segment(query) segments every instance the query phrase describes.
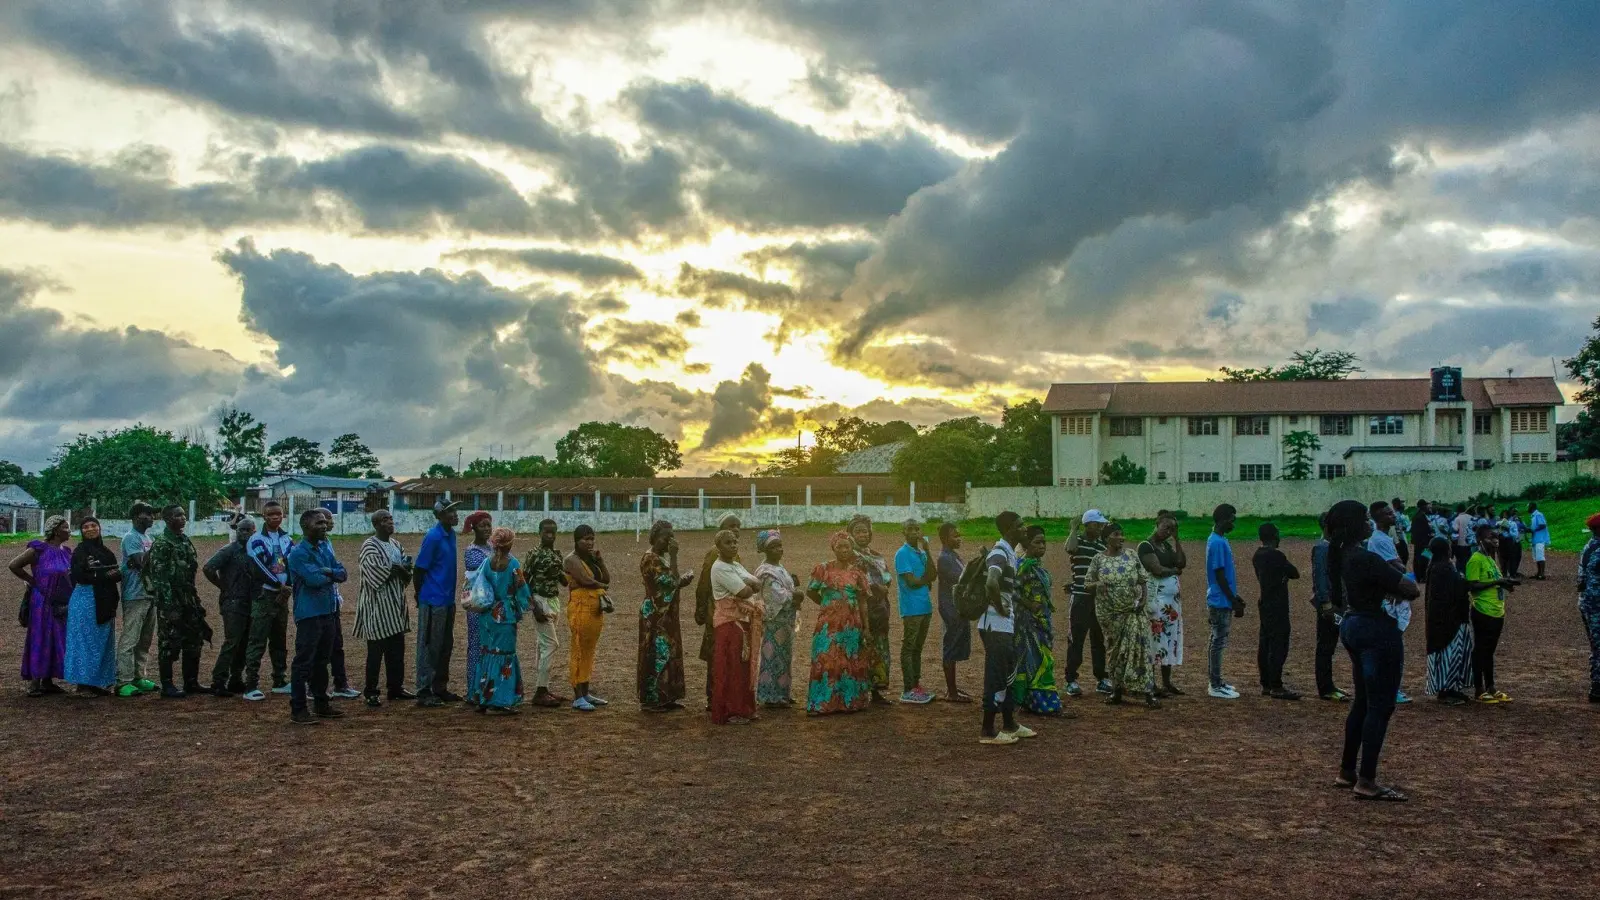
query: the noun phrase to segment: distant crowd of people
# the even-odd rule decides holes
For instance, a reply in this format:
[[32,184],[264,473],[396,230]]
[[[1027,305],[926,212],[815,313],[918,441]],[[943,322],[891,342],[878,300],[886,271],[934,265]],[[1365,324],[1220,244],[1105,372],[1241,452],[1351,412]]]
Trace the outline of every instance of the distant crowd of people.
[[[247,515],[235,519],[232,539],[201,565],[178,505],[159,511],[166,527],[152,537],[156,509],[136,503],[119,560],[90,516],[74,548],[67,520],[55,516],[9,567],[27,586],[18,621],[27,631],[21,671],[31,697],[63,692],[58,679],[100,695],[288,697],[292,722],[307,724],[342,716],[330,699],[407,700],[429,708],[464,701],[486,714],[509,715],[526,699],[518,628],[533,620],[533,705],[593,712],[609,704],[592,690],[596,652],[616,582],[589,526],[574,529],[572,553],[558,552],[556,522],[541,522],[537,545],[520,560],[513,554],[516,535],[479,510],[460,522],[457,504],[441,500],[414,558],[395,539],[392,513],[378,510],[358,555],[360,578],[352,634],[367,645],[364,689],[354,690],[346,670],[340,611],[349,574],[328,539],[333,517],[318,507],[300,514],[300,541],[287,533],[279,504],[264,504],[260,529]],[[1101,510],[1088,510],[1069,530],[1065,686],[1058,686],[1054,653],[1055,590],[1044,531],[1011,511],[995,518],[999,541],[966,560],[959,526],[942,523],[935,557],[919,521],[907,520],[892,559],[875,548],[873,521],[859,515],[828,541],[832,555],[802,578],[784,568],[784,537],[776,527],[754,534],[755,570],[741,560],[739,518],[726,516],[698,572],[684,571],[671,523],[655,522],[641,561],[636,693],[642,710],[682,710],[686,692],[679,600],[692,584],[710,717],[718,724],[749,724],[766,708],[800,707],[819,716],[890,704],[892,598],[902,625],[900,703],[920,705],[937,699],[923,684],[922,659],[934,612],[940,617],[943,700],[972,703],[957,686],[957,666],[971,658],[974,625],[985,651],[980,741],[1007,745],[1037,735],[1016,715],[1071,716],[1063,697],[1079,697],[1086,647],[1096,690],[1113,706],[1139,698],[1150,709],[1185,691],[1173,680],[1184,650],[1180,577],[1190,563],[1173,513],[1161,512],[1151,535],[1136,544]],[[1495,657],[1526,541],[1543,580],[1550,527],[1534,504],[1524,525],[1518,510],[1418,502],[1413,513],[1399,501],[1340,501],[1322,517],[1323,535],[1312,548],[1310,600],[1317,614],[1314,667],[1318,697],[1351,704],[1339,780],[1364,797],[1405,799],[1376,781],[1377,759],[1394,706],[1402,702],[1403,634],[1411,622],[1411,603],[1426,593],[1427,692],[1446,704],[1512,702],[1495,681]],[[1265,522],[1251,561],[1259,588],[1257,668],[1263,696],[1299,700],[1282,676],[1290,647],[1290,584],[1302,575],[1280,548],[1279,529]],[[1233,620],[1246,614],[1230,542],[1237,511],[1225,503],[1215,509],[1204,553],[1208,696],[1231,701],[1241,695],[1222,675]],[[1600,702],[1600,521],[1595,515],[1578,570],[1579,606],[1591,642],[1590,701]],[[818,604],[804,696],[797,699],[790,681],[803,601]],[[200,575],[218,590],[223,639],[207,683],[200,678],[201,649],[216,639],[197,588]],[[561,615],[568,622],[570,698],[551,685]],[[457,610],[466,618],[465,697],[450,690]],[[1333,681],[1333,655],[1342,641],[1351,657],[1353,692],[1345,693]],[[415,609],[414,692],[405,688],[406,639]],[[263,658],[271,662],[271,688],[259,680]],[[147,676],[154,641],[159,684]],[[296,624],[292,663],[286,638],[291,617]],[[472,541],[458,556],[458,535]]]

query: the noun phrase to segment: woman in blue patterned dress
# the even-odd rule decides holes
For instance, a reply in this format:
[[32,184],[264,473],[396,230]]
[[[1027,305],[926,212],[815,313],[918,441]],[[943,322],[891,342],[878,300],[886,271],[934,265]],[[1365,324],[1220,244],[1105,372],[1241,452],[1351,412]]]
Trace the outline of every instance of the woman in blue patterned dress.
[[760,668],[756,689],[757,702],[768,708],[781,708],[795,705],[791,689],[791,678],[793,647],[798,627],[798,604],[801,599],[794,578],[780,566],[784,550],[780,530],[773,529],[757,532],[757,549],[765,559],[753,574],[761,581],[762,589],[760,595],[765,610],[763,635],[760,652]]
[[681,709],[685,686],[680,618],[678,603],[681,590],[693,581],[694,574],[680,574],[678,567],[678,547],[671,523],[661,520],[653,524],[650,534],[650,549],[641,558],[640,569],[645,595],[640,607],[640,624],[637,657],[637,695],[642,708],[650,712],[664,712]]
[[864,609],[869,588],[865,577],[856,564],[855,544],[849,532],[839,532],[829,541],[836,559],[814,567],[806,595],[821,606],[814,632],[807,704],[808,716],[864,710],[870,700],[872,686],[868,668],[864,620]]
[[1014,611],[1014,638],[1018,667],[1013,683],[1012,694],[1018,708],[1037,715],[1062,716],[1062,705],[1054,674],[1052,579],[1042,561],[1047,547],[1043,528],[1033,526],[1028,529],[1023,549],[1025,554],[1017,569],[1019,600]]
[[[473,543],[465,549],[463,561],[466,581],[469,585],[474,574],[492,552],[489,542],[493,527],[491,513],[479,510],[468,515],[463,524],[463,534],[469,533],[473,534]],[[481,641],[478,618],[474,616],[467,616],[467,628],[466,683],[468,690],[467,703],[477,703],[479,699],[474,692],[479,682],[478,668],[481,658]]]
[[110,697],[116,682],[115,620],[119,605],[121,577],[116,556],[103,542],[99,519],[90,516],[80,524],[82,539],[73,552],[70,571],[74,587],[69,600],[64,674],[65,680],[78,686],[80,692]]
[[474,682],[468,686],[480,713],[510,714],[522,701],[524,692],[517,649],[518,624],[530,607],[531,595],[517,560],[511,553],[515,535],[509,528],[494,528],[490,539],[491,555],[482,562],[472,580],[465,608],[471,614],[469,620],[477,623],[480,653]]

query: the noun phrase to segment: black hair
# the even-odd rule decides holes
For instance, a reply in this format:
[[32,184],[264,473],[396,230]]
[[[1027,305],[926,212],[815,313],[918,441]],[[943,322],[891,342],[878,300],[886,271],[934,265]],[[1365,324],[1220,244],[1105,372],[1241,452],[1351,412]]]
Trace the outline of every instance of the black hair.
[[325,511],[320,507],[309,507],[301,512],[299,519],[302,531],[303,531],[308,520],[313,517],[318,516]]
[[1102,538],[1105,538],[1114,533],[1119,534],[1125,533],[1122,525],[1116,522],[1110,522],[1103,527]]
[[261,508],[264,511],[271,508],[282,508],[281,502],[275,499],[269,499],[263,503]]
[[1486,523],[1478,526],[1474,529],[1474,534],[1480,538],[1486,533],[1493,535],[1495,532],[1495,526]]
[[170,518],[175,514],[186,514],[186,510],[179,504],[169,504],[161,509],[161,517],[165,520]]
[[572,531],[574,544],[586,537],[596,535],[593,527],[587,524],[580,524]]
[[1443,566],[1454,572],[1454,565],[1451,554],[1451,540],[1442,536],[1434,536],[1428,546],[1431,560],[1428,571],[1431,572],[1434,567]]
[[1390,505],[1397,509],[1404,508],[1404,503],[1403,498],[1395,497],[1390,501]]
[[1236,516],[1237,512],[1236,508],[1232,504],[1224,503],[1219,505],[1214,509],[1213,516],[1213,522],[1217,523],[1230,516]]
[[1036,537],[1045,535],[1045,529],[1038,525],[1031,525],[1026,529],[1026,533],[1025,541],[1030,542]]
[[1371,503],[1368,507],[1369,514],[1375,517],[1380,511],[1389,507],[1389,503],[1385,501],[1379,500]]
[[1336,502],[1326,514],[1329,530],[1329,545],[1327,563],[1327,570],[1330,587],[1330,596],[1336,605],[1341,605],[1344,594],[1343,573],[1343,562],[1347,550],[1360,547],[1364,541],[1368,518],[1368,508],[1358,500],[1348,499]]
[[545,518],[539,522],[538,529],[541,531],[547,526],[559,527],[557,523],[553,518]]
[[1011,511],[1005,511],[996,516],[995,523],[997,529],[1002,539],[1010,532],[1021,519],[1020,515]]
[[949,536],[953,534],[959,534],[959,528],[955,522],[947,521],[940,524],[937,534],[942,542]]
[[143,515],[156,515],[156,509],[148,503],[141,501],[136,501],[131,506],[129,515],[130,519]]
[[1264,543],[1277,543],[1280,539],[1280,532],[1277,526],[1272,522],[1268,521],[1261,524],[1258,529],[1258,538]]

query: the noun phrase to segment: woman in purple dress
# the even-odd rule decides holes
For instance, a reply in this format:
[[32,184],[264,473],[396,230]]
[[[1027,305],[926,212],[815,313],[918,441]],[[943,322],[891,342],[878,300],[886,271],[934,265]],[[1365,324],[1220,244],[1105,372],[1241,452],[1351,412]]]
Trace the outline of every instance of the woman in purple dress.
[[44,539],[30,542],[27,549],[9,564],[10,571],[27,584],[26,619],[27,636],[21,666],[21,677],[30,682],[28,697],[38,697],[48,693],[65,693],[53,680],[63,678],[68,603],[73,587],[70,575],[72,553],[66,545],[71,533],[65,517],[49,516],[44,525]]

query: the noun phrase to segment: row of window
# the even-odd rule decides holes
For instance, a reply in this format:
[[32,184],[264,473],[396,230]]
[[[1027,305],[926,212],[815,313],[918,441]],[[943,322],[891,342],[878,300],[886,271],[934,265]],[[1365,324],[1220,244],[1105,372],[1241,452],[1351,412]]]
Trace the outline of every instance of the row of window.
[[[1272,477],[1272,464],[1239,464],[1239,481],[1270,481]],[[1343,464],[1318,464],[1317,478],[1324,480],[1347,477],[1347,467]],[[1220,473],[1213,471],[1192,471],[1185,474],[1188,483],[1220,483]],[[1549,461],[1549,453],[1514,453],[1511,461],[1515,463],[1536,463]],[[1061,478],[1060,487],[1092,487],[1095,480],[1088,478]],[[1488,470],[1494,466],[1494,459],[1476,459],[1471,461],[1471,469],[1476,470]],[[1159,472],[1157,482],[1166,482],[1166,472]],[[1458,463],[1458,468],[1465,470],[1469,461],[1463,460]]]
[[[1513,410],[1511,416],[1511,433],[1546,433],[1549,429],[1549,414],[1547,410]],[[1271,417],[1264,415],[1234,416],[1235,434],[1241,436],[1267,436],[1271,434]],[[1324,436],[1349,436],[1353,434],[1355,415],[1323,415],[1318,417],[1320,434]],[[1404,435],[1404,417],[1399,415],[1368,416],[1369,435]],[[1111,417],[1108,422],[1111,437],[1127,437],[1142,436],[1144,420],[1140,417]],[[1060,434],[1090,436],[1093,430],[1093,416],[1066,416],[1061,418]],[[1192,436],[1212,436],[1220,434],[1219,417],[1187,417],[1187,433]],[[1473,434],[1491,435],[1495,413],[1475,413],[1473,419]],[[1290,424],[1297,424],[1299,416],[1289,416]],[[1160,424],[1166,424],[1166,417],[1160,417]],[[1448,421],[1440,420],[1448,427]]]

